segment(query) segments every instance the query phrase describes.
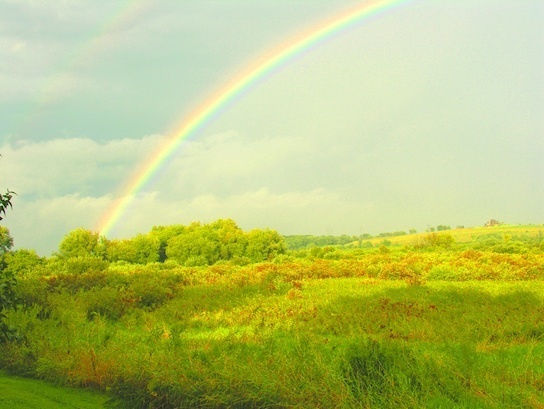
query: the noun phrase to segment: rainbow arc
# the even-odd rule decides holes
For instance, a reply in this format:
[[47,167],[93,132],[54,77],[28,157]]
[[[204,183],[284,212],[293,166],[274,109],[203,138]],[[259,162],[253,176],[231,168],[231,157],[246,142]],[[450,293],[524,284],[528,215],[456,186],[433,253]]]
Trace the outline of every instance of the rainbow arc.
[[239,76],[224,86],[183,121],[176,131],[141,165],[125,185],[114,204],[103,214],[98,224],[97,230],[103,235],[107,235],[121,218],[138,194],[169,158],[175,154],[183,142],[197,135],[200,130],[215,117],[236,98],[276,70],[307,50],[320,44],[335,35],[385,12],[398,7],[413,0],[382,0],[367,2],[341,15],[335,17],[300,35],[294,40],[277,48],[260,58]]

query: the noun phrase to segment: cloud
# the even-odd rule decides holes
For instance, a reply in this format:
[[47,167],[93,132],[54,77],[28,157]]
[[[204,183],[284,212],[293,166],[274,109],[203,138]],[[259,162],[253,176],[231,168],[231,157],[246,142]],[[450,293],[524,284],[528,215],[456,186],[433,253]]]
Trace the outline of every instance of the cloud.
[[163,137],[156,135],[152,135],[139,139],[122,139],[110,141],[102,144],[86,138],[55,139],[43,142],[34,142],[26,140],[15,140],[0,146],[3,156],[0,166],[9,171],[11,188],[21,195],[40,198],[57,197],[69,194],[98,195],[111,191],[129,176],[136,164],[140,163],[156,146]]
[[[214,134],[183,143],[170,159],[163,163],[150,182],[134,194],[135,198],[111,230],[112,237],[130,237],[139,232],[147,232],[153,225],[184,224],[197,220],[206,222],[221,218],[233,217],[243,228],[272,227],[284,234],[348,234],[375,233],[440,224],[475,226],[492,217],[511,222],[536,222],[544,192],[534,177],[542,168],[537,162],[503,166],[508,153],[522,148],[509,139],[486,150],[473,150],[447,138],[422,138],[410,135],[431,132],[433,128],[421,125],[417,120],[397,128],[384,140],[331,144],[329,139],[305,135],[257,137],[235,131]],[[4,224],[12,231],[17,246],[35,248],[44,255],[53,250],[65,234],[78,227],[95,229],[102,216],[108,213],[126,185],[166,139],[163,135],[151,135],[135,139],[119,139],[101,143],[87,138],[56,139],[45,142],[11,139],[0,146],[0,173],[8,176],[1,182],[19,194]]]
[[[269,226],[291,232],[313,225],[316,232],[323,230],[322,223],[314,223],[318,219],[324,220],[329,212],[344,214],[361,208],[333,188],[309,181],[306,185],[295,179],[297,166],[307,166],[320,158],[308,156],[309,149],[305,138],[266,138],[253,140],[235,132],[227,132],[185,144],[150,184],[140,191],[112,232],[118,237],[129,237],[134,234],[147,231],[154,225],[180,223],[184,224],[196,220],[210,221],[219,218],[231,217],[247,228]],[[45,142],[33,142],[26,140],[11,140],[0,146],[2,174],[10,174],[5,183],[18,194],[14,202],[15,208],[6,219],[6,224],[16,239],[16,246],[34,248],[44,254],[53,250],[66,233],[77,227],[96,228],[98,220],[111,209],[122,187],[132,176],[136,170],[165,139],[162,135],[151,135],[138,139],[122,139],[101,143],[85,138],[56,139]]]
[[[141,190],[112,233],[125,237],[156,224],[185,223],[231,216],[245,228],[267,225],[286,233],[374,233],[437,224],[479,224],[491,217],[512,222],[538,222],[544,197],[542,182],[542,57],[534,51],[542,32],[534,5],[514,6],[506,1],[490,9],[484,0],[460,5],[418,3],[361,23],[304,53],[234,99],[190,141],[184,143]],[[357,2],[300,1],[224,2],[217,1],[157,2],[142,1],[104,2],[99,7],[93,2],[58,0],[0,0],[2,35],[0,39],[0,164],[1,186],[16,190],[15,209],[5,218],[18,245],[51,250],[66,232],[79,226],[93,228],[101,215],[109,210],[127,182],[166,138],[156,134],[189,113],[258,57],[302,30],[316,25]]]
[[14,202],[14,207],[6,216],[2,223],[9,229],[16,248],[33,248],[42,255],[48,255],[57,248],[63,237],[70,231],[79,227],[91,228],[96,219],[111,203],[111,198],[107,196],[95,198],[82,196],[78,194],[77,194],[31,200],[15,197]]
[[[211,193],[184,200],[170,200],[163,197],[157,192],[138,195],[114,228],[112,234],[116,237],[128,237],[140,232],[150,230],[153,225],[186,224],[196,220],[208,222],[221,218],[232,218],[244,229],[269,227],[280,231],[285,234],[305,233],[325,234],[327,230],[336,230],[339,235],[341,227],[353,231],[353,226],[335,223],[348,214],[352,214],[355,220],[373,207],[371,203],[357,203],[349,201],[342,193],[325,189],[318,189],[307,191],[281,192],[272,192],[267,186],[257,190],[221,197]],[[338,216],[335,221],[334,213]]]

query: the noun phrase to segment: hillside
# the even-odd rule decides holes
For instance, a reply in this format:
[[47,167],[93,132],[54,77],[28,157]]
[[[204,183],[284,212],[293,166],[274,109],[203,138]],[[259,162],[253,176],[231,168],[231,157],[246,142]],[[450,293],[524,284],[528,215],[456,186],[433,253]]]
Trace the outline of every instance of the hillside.
[[[175,409],[181,407],[218,408],[234,407],[317,408],[414,408],[429,407],[507,408],[541,408],[544,404],[544,248],[540,226],[504,226],[375,238],[375,245],[350,248],[341,245],[286,251],[280,236],[270,231],[241,232],[233,222],[223,221],[210,224],[161,228],[127,241],[101,241],[90,233],[77,229],[60,244],[59,255],[43,260],[21,251],[5,255],[5,271],[18,280],[4,280],[4,297],[19,300],[19,307],[4,309],[5,338],[0,344],[0,367],[8,373],[29,376],[54,383],[104,391],[111,402],[123,407]],[[8,387],[9,394],[0,394],[0,400],[19,401],[21,393]],[[158,253],[135,253],[137,249],[154,249],[167,255],[163,261]],[[82,247],[79,238],[85,238],[95,246]],[[190,248],[190,257],[180,257],[180,253]]]
[[[474,227],[453,229],[436,232],[438,234],[446,234],[451,235],[456,243],[470,243],[492,239],[501,240],[507,239],[514,240],[525,240],[529,238],[535,238],[544,236],[544,225],[501,225],[492,227]],[[385,241],[389,241],[391,245],[415,245],[420,242],[423,237],[427,236],[430,232],[421,232],[419,233],[387,237],[375,237],[363,240],[363,242],[367,242],[372,244],[372,246],[378,246]],[[351,245],[358,246],[358,242],[352,242]]]

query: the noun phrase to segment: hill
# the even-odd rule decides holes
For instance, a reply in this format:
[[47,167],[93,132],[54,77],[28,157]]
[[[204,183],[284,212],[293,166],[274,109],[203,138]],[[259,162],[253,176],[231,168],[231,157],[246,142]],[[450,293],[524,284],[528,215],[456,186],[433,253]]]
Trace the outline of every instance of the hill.
[[[544,236],[544,225],[499,225],[491,227],[482,227],[459,228],[435,232],[438,234],[446,234],[451,235],[456,243],[470,243],[479,242],[487,240],[504,240],[525,241]],[[370,243],[373,247],[381,245],[385,242],[390,245],[415,245],[421,241],[424,237],[430,234],[429,232],[420,232],[422,233],[409,234],[386,237],[374,237],[363,240],[363,243]],[[351,246],[358,246],[360,242],[351,242]]]

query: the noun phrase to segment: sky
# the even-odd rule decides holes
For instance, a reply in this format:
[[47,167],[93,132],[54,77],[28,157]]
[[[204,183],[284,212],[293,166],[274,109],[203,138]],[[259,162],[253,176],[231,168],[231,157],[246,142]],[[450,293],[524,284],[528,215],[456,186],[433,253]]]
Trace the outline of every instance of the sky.
[[[544,223],[544,46],[544,3],[540,0],[412,0],[357,23],[304,51],[225,105],[213,119],[184,142],[137,193],[107,234],[107,239],[128,238],[157,226],[233,218],[242,229],[273,228],[282,234],[355,235],[414,229],[422,231],[433,225],[480,226],[493,217],[508,224]],[[17,248],[35,249],[40,255],[50,255],[69,231],[81,227],[95,231],[140,166],[201,106],[263,56],[367,1],[337,0],[182,0],[93,0],[0,0],[0,189],[17,191],[12,208],[0,223],[9,229]]]

